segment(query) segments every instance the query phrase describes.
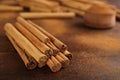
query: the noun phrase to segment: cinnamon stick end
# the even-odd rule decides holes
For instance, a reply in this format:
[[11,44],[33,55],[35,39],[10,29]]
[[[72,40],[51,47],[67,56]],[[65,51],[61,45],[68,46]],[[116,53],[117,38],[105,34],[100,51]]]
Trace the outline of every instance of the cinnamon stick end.
[[37,66],[37,62],[36,61],[31,59],[30,61],[26,66],[28,70],[32,70],[36,68]]
[[38,64],[39,69],[40,68],[46,65],[46,63],[48,59],[48,57],[46,56],[44,56],[40,58]]

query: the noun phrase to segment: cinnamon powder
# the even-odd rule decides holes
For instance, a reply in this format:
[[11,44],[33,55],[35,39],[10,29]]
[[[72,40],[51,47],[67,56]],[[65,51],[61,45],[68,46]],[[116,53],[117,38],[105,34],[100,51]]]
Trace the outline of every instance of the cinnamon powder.
[[119,39],[112,37],[108,36],[96,35],[98,36],[92,35],[93,36],[87,35],[89,36],[85,35],[87,36],[76,36],[75,38],[77,42],[77,43],[88,46],[89,47],[101,49],[108,51],[116,51],[120,50],[120,39]]

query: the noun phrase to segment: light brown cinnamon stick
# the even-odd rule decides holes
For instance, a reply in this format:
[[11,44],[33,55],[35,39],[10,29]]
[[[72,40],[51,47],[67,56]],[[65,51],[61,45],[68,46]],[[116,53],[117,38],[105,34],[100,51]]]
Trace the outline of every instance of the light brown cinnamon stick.
[[62,53],[69,58],[71,61],[72,57],[72,54],[67,50]]
[[7,5],[14,5],[18,4],[17,1],[13,0],[2,0],[1,2],[0,0],[0,4],[1,4],[4,5],[2,4]]
[[59,49],[60,49],[61,52],[63,52],[67,49],[67,45],[66,45],[62,42],[49,33],[46,31],[41,27],[33,23],[32,21],[28,20],[29,24],[33,25],[35,27],[39,30],[44,34],[49,37],[49,38],[54,45]]
[[21,47],[30,55],[37,61],[40,67],[44,66],[46,64],[48,57],[40,52],[32,43],[19,32],[12,24],[8,23],[7,23],[4,28],[7,33],[15,40],[17,44]]
[[51,59],[48,59],[47,64],[49,68],[50,68],[52,72],[56,72],[60,70],[62,66],[61,65],[61,64],[57,59],[52,56]]
[[31,5],[31,2],[26,0],[17,0],[20,6],[27,7],[28,9]]
[[30,11],[35,12],[51,12],[51,10],[43,7],[43,8],[35,6],[30,6]]
[[[77,9],[83,11],[89,10],[88,9],[92,6],[87,4],[77,2],[72,0],[68,1],[70,0],[65,1],[67,0],[63,0],[61,1],[63,5],[71,8]],[[71,6],[71,4],[72,4],[72,5]]]
[[33,0],[36,2],[40,4],[46,5],[48,7],[53,8],[57,6],[58,6],[58,4],[45,0]]
[[31,41],[31,44],[32,42],[34,46],[35,46],[42,52],[48,56],[53,54],[53,53],[52,49],[51,49],[42,42],[37,38],[29,31],[23,26],[19,23],[17,22],[16,21],[15,26],[25,37]]
[[36,35],[40,35],[38,36],[37,37],[43,42],[48,42],[49,40],[49,38],[44,35],[44,34],[34,27],[32,26],[34,25],[29,24],[26,20],[21,17],[18,17],[17,20],[20,24],[24,26],[25,28],[31,32],[36,36]]
[[12,6],[4,5],[0,5],[0,11],[23,11],[23,8],[18,6]]
[[62,67],[67,67],[69,65],[70,61],[63,53],[59,52],[57,55],[63,59],[63,61],[61,61],[62,65]]
[[59,51],[58,47],[57,49],[56,46],[55,47],[53,43],[49,41],[50,42],[46,42],[45,44],[50,47],[53,51],[54,54],[57,54]]
[[12,38],[13,37],[9,37],[11,36],[7,33],[6,34],[7,36],[10,41],[14,47],[17,51],[19,55],[23,61],[25,65],[28,70],[31,70],[36,68],[38,63],[37,62],[35,59],[28,54],[25,53],[16,43]]
[[51,58],[52,62],[56,65],[53,67],[56,67],[51,70],[55,72],[56,72],[61,69],[62,66],[60,62],[53,56],[51,56]]
[[83,11],[76,9],[68,7],[64,7],[66,6],[62,7],[63,8],[67,10],[68,11],[74,12],[78,15],[82,17],[84,16],[85,12],[86,11]]
[[64,60],[65,61],[63,65],[65,67],[69,65],[70,64],[70,60],[62,53],[60,52],[57,54],[61,56],[59,57],[62,57]]
[[20,16],[27,19],[33,19],[46,18],[74,18],[75,17],[75,13],[73,12],[61,12],[51,13],[47,13],[33,12],[22,12],[21,11]]

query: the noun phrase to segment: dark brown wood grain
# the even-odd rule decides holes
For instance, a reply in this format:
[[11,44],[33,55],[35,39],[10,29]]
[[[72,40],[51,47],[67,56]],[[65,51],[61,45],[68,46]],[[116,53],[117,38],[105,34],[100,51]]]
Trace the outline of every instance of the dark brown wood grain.
[[[119,45],[117,46],[114,45],[118,43],[120,43],[120,22],[117,22],[116,26],[114,28],[110,29],[103,30],[93,29],[87,27],[83,25],[83,22],[81,18],[69,19],[44,19],[34,20],[32,21],[41,26],[56,37],[68,45],[69,49],[73,54],[73,58],[70,65],[66,68],[63,69],[56,73],[52,73],[48,67],[46,66],[40,69],[38,68],[34,70],[29,71],[26,69],[24,64],[15,50],[12,45],[9,41],[5,35],[3,27],[6,22],[10,22],[12,23],[16,21],[15,19],[19,13],[5,12],[6,13],[0,12],[0,80],[120,80],[120,49]],[[93,38],[91,39],[96,40],[96,38],[101,38],[101,40],[102,41],[106,43],[109,40],[106,40],[106,37],[110,39],[114,39],[109,45],[107,49],[106,47],[108,46],[102,47],[103,44],[99,45],[96,46],[94,42],[93,41],[93,45],[85,44],[81,42],[81,36]],[[112,2],[110,3],[116,4],[119,6],[120,6],[118,3],[120,2],[119,0],[109,0]],[[115,48],[109,46],[112,46],[112,43]],[[102,38],[100,37],[102,36],[105,38]],[[79,38],[80,36],[80,40]]]

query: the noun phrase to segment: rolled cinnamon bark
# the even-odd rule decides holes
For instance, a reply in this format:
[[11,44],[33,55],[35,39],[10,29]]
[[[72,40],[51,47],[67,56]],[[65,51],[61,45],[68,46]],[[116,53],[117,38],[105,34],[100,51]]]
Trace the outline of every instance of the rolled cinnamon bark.
[[62,7],[63,8],[67,10],[68,11],[74,12],[78,15],[82,17],[84,16],[85,12],[86,11],[83,11],[76,9],[68,7],[64,7],[66,6]]
[[45,44],[50,47],[53,51],[54,54],[57,54],[59,51],[58,47],[57,49],[56,46],[55,47],[53,43],[49,41],[50,42],[46,42]]
[[72,54],[67,50],[62,53],[69,58],[71,61],[72,57]]
[[70,61],[65,55],[66,54],[64,54],[60,52],[58,54],[66,61],[65,64],[65,65],[69,65]]
[[[61,3],[65,6],[76,9],[83,11],[85,11],[91,7],[91,5],[82,3],[80,3],[72,0],[68,1],[70,0],[65,1],[67,0],[62,0]],[[72,4],[72,5],[71,6],[71,4]]]
[[67,50],[67,45],[66,45],[62,42],[49,33],[46,31],[41,27],[32,22],[33,21],[28,20],[29,24],[33,25],[35,27],[44,34],[49,37],[49,38],[54,45],[59,49],[60,49],[61,52],[65,52],[63,51]]
[[[67,67],[69,65],[70,61],[63,53],[59,52],[57,55],[63,59],[63,62],[61,59],[62,67]],[[58,60],[59,60],[59,59],[58,58]]]
[[22,25],[33,34],[36,36],[37,34],[37,36],[42,42],[46,42],[50,41],[49,38],[44,35],[44,34],[34,27],[32,26],[34,25],[32,25],[26,21],[26,20],[21,17],[19,17],[18,16],[17,21]]
[[92,4],[99,5],[106,4],[106,2],[104,1],[92,0],[74,0],[76,1],[87,4]]
[[52,12],[50,9],[38,7],[36,6],[30,6],[30,11],[35,12]]
[[30,1],[24,0],[17,0],[20,6],[21,6],[29,8],[30,7],[32,3]]
[[39,5],[44,5],[48,7],[53,9],[54,7],[58,6],[58,4],[45,0],[34,0],[34,2],[41,4]]
[[[7,32],[6,34],[7,36],[12,44],[13,44],[14,48],[15,48],[22,59],[27,69],[31,70],[37,67],[38,63],[37,62],[34,58],[27,54],[26,54],[24,50],[21,50],[23,49],[19,47],[15,42],[8,34]],[[56,72],[60,70],[61,69],[61,65],[57,60],[58,63],[54,63],[51,59],[48,59],[47,63],[46,63],[50,68],[52,72]],[[59,66],[55,64],[59,64],[60,66]],[[59,58],[58,58],[59,60],[61,59]],[[57,67],[57,68],[56,69],[56,67]]]
[[37,61],[41,68],[42,67],[46,64],[46,63],[48,59],[48,57],[40,52],[31,42],[18,31],[12,24],[8,23],[7,23],[4,28],[7,33],[15,40],[17,44],[21,47],[30,55]]
[[2,0],[1,2],[0,0],[0,4],[5,5],[14,5],[18,4],[17,1],[13,0]]
[[31,44],[32,42],[34,46],[35,45],[40,51],[49,56],[49,54],[52,55],[50,54],[54,54],[53,53],[52,49],[51,49],[42,42],[37,38],[29,31],[23,26],[19,23],[17,22],[16,21],[15,26],[25,37],[31,41]]
[[22,12],[21,11],[20,16],[27,19],[33,19],[46,18],[74,18],[75,17],[75,13],[73,12],[60,12],[52,13],[48,13],[44,12],[46,13],[34,12]]
[[52,72],[56,72],[60,70],[62,66],[61,67],[61,62],[60,64],[58,60],[57,62],[57,59],[53,57],[52,58],[54,59],[48,59],[47,64],[49,68],[50,68]]
[[37,62],[33,57],[25,53],[22,49],[23,48],[20,48],[17,44],[7,32],[6,34],[7,36],[10,41],[16,50],[23,61],[25,65],[28,70],[31,70],[36,68],[38,63]]
[[23,8],[18,6],[12,6],[4,5],[0,5],[0,11],[23,11]]
[[56,72],[60,70],[62,66],[60,62],[53,56],[51,56],[51,60],[54,64],[55,66],[54,67],[56,68],[50,69],[54,72]]

